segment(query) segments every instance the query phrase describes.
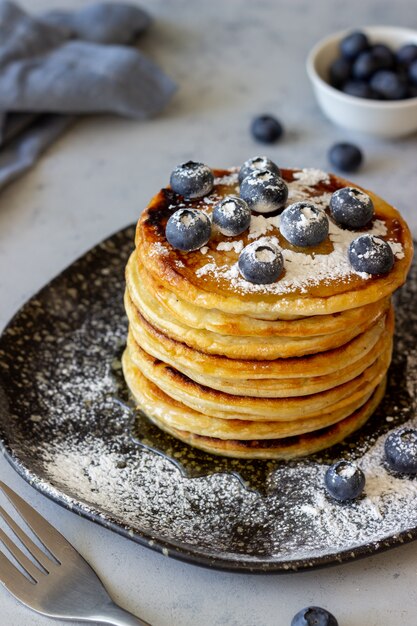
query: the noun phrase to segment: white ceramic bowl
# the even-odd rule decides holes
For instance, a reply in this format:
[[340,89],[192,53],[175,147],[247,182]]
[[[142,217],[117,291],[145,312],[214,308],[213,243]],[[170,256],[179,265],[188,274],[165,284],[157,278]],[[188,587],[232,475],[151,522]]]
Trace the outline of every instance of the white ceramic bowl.
[[[312,84],[316,97],[321,108],[327,117],[337,124],[350,129],[382,137],[389,138],[404,136],[412,133],[417,130],[417,97],[396,101],[375,101],[348,95],[331,86],[327,81],[328,73],[331,62],[339,56],[338,46],[342,38],[353,29],[328,36],[317,43],[310,53],[307,60],[307,72]],[[385,43],[395,50],[407,43],[417,43],[417,31],[399,27],[373,26],[358,29],[367,34],[372,43]]]

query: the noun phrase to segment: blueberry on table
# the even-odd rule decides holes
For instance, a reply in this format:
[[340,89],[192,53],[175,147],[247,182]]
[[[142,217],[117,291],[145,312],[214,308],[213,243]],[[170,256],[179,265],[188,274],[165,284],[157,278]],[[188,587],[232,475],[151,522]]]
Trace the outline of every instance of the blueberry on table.
[[370,99],[376,99],[378,98],[377,94],[373,91],[367,82],[363,80],[350,80],[342,85],[342,91],[347,94],[356,97]]
[[410,43],[411,44],[406,44],[401,47],[397,50],[396,55],[397,62],[401,65],[409,66],[413,62],[417,60],[417,45]]
[[205,245],[210,238],[211,232],[211,223],[207,215],[200,210],[194,209],[180,209],[171,215],[167,223],[165,232],[168,242],[175,248],[184,251],[191,251],[196,250]]
[[323,608],[314,606],[313,606],[302,609],[294,616],[291,622],[291,626],[338,626],[338,623],[336,619],[330,612]]
[[205,164],[192,161],[188,161],[175,167],[171,174],[170,181],[171,188],[177,193],[187,198],[192,199],[203,197],[212,191],[214,183],[214,177],[210,168]]
[[257,141],[268,144],[273,143],[281,137],[283,133],[283,126],[273,115],[262,115],[257,117],[252,121],[251,128],[251,132],[253,136]]
[[328,236],[329,224],[326,213],[309,202],[300,201],[289,206],[281,213],[280,230],[285,239],[295,246],[307,247],[320,244]]
[[251,210],[245,200],[236,196],[226,196],[220,203],[215,206],[212,216],[212,221],[223,235],[228,236],[235,236],[240,234],[249,228],[251,217]]
[[386,274],[391,270],[394,264],[394,256],[391,247],[385,240],[378,236],[366,234],[358,237],[351,242],[348,252],[349,260],[354,270],[371,274]]
[[336,223],[340,225],[351,229],[355,229],[363,227],[371,220],[374,214],[374,208],[372,200],[367,194],[360,190],[352,187],[344,187],[334,192],[331,197],[329,205],[331,214]]
[[339,170],[345,172],[351,172],[357,170],[360,166],[363,160],[363,156],[361,150],[353,144],[342,142],[333,145],[330,149],[328,155],[329,160],[332,165]]
[[270,213],[276,211],[282,211],[288,198],[288,187],[281,177],[268,170],[257,170],[245,177],[240,186],[240,197],[244,199],[252,210],[261,213]]
[[266,238],[256,241],[246,246],[239,255],[238,266],[241,275],[248,281],[255,284],[269,284],[275,282],[281,274],[283,269],[283,258],[281,253],[277,246]]
[[335,59],[330,66],[329,71],[329,80],[331,85],[335,87],[341,87],[351,76],[352,65],[350,61],[342,57]]
[[272,160],[265,156],[256,156],[247,160],[242,166],[239,171],[238,178],[240,184],[244,178],[250,174],[255,171],[264,170],[268,170],[272,172],[278,176],[281,176],[281,172],[279,168]]
[[389,100],[398,100],[406,98],[408,95],[408,88],[407,83],[401,75],[391,70],[379,70],[370,78],[370,85],[373,90],[384,99]]
[[402,427],[390,433],[385,441],[385,457],[388,464],[391,469],[400,473],[417,474],[417,430],[409,427]]
[[329,467],[326,472],[325,477],[325,485],[328,492],[332,497],[338,501],[347,501],[356,499],[362,492],[365,485],[365,477],[362,471],[354,464],[345,460],[341,460]]
[[357,31],[359,32],[353,32],[348,35],[344,37],[340,44],[340,49],[341,53],[344,58],[352,60],[356,58],[359,54],[369,48],[369,42],[367,37],[364,33]]
[[375,55],[372,50],[367,50],[359,55],[354,62],[352,68],[352,74],[355,79],[362,80],[366,80],[370,78],[377,70],[381,69],[379,58]]

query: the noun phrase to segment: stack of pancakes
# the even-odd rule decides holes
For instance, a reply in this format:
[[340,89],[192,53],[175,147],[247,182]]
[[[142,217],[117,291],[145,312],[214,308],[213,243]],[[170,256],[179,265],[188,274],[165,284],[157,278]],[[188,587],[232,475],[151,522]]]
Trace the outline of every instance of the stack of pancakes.
[[[160,191],[139,219],[136,234],[136,248],[127,264],[125,305],[129,321],[128,343],[123,358],[124,377],[138,405],[155,425],[190,445],[217,454],[245,458],[292,458],[309,454],[335,444],[365,423],[383,397],[392,349],[394,322],[390,295],[404,282],[412,257],[412,244],[409,231],[399,212],[369,191],[376,213],[370,224],[358,233],[340,229],[331,219],[327,204],[333,191],[352,183],[316,170],[282,170],[289,189],[288,204],[306,198],[327,211],[331,225],[328,240],[309,249],[293,247],[279,233],[279,216],[252,215],[251,230],[233,238],[214,231],[206,247],[189,253],[175,250],[165,238],[165,224],[176,209],[187,207],[200,209],[209,215],[221,198],[239,192],[236,170],[214,170],[215,188],[206,198],[188,201],[168,188]],[[284,255],[284,273],[274,284],[256,285],[247,282],[238,274],[237,261],[241,247],[262,237],[274,238]],[[395,256],[394,268],[386,275],[373,276],[352,270],[346,254],[350,241],[364,232],[381,235],[391,246]]]

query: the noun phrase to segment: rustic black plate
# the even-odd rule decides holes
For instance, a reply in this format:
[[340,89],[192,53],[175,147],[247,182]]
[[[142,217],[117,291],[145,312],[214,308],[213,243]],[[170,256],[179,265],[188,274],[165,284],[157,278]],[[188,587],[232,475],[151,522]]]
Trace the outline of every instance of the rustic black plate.
[[[276,572],[309,568],[355,559],[417,537],[417,480],[390,474],[382,462],[385,433],[403,422],[413,423],[417,385],[417,362],[415,351],[417,340],[417,264],[413,268],[408,283],[397,296],[397,340],[388,389],[384,402],[363,430],[324,455],[316,455],[297,462],[249,462],[218,458],[189,448],[151,426],[130,404],[120,373],[120,357],[127,332],[122,302],[124,266],[133,244],[133,227],[126,228],[91,250],[38,293],[14,317],[0,339],[0,435],[5,456],[18,472],[38,490],[62,505],[125,536],[168,555],[202,565],[237,571]],[[366,495],[352,504],[337,504],[326,496],[322,479],[328,463],[343,456],[357,460],[366,473]]]

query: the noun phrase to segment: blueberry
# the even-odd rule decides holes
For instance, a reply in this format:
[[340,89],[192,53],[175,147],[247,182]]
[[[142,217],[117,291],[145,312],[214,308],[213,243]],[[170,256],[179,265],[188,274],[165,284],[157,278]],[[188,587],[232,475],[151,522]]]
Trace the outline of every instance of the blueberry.
[[350,263],[355,270],[359,272],[365,272],[369,274],[386,274],[391,270],[394,264],[394,256],[390,246],[385,240],[378,236],[365,234],[360,236],[351,242],[348,253]]
[[251,132],[253,136],[257,141],[268,144],[273,143],[281,137],[283,133],[283,126],[273,115],[262,115],[257,117],[252,121],[251,128]]
[[391,70],[379,70],[370,78],[370,85],[373,90],[383,98],[387,100],[395,100],[404,99],[408,94],[407,84],[403,77]]
[[335,191],[332,195],[329,203],[331,214],[336,223],[342,226],[352,229],[361,228],[367,225],[374,215],[374,207],[371,198],[363,192],[353,187],[345,187]]
[[396,54],[397,62],[402,65],[408,66],[413,62],[417,60],[417,45],[410,43],[403,46],[397,50]]
[[165,232],[167,240],[173,247],[183,251],[189,251],[196,250],[205,245],[210,238],[211,232],[211,223],[207,215],[200,210],[194,209],[180,209],[171,215],[167,223]]
[[272,172],[268,170],[258,170],[245,177],[240,186],[240,195],[247,203],[252,210],[261,213],[268,213],[276,211],[282,211],[288,198],[288,188],[283,179]]
[[364,33],[360,32],[353,32],[345,37],[340,44],[340,50],[344,58],[350,59],[354,59],[362,52],[369,48],[369,42],[367,37]]
[[388,464],[391,469],[400,473],[417,474],[417,430],[409,427],[402,427],[390,433],[386,439],[385,444],[385,457]]
[[294,616],[291,622],[291,626],[338,626],[338,623],[336,619],[330,612],[323,608],[314,606],[313,606],[302,609]]
[[354,464],[345,460],[341,460],[329,467],[325,474],[325,485],[327,490],[332,497],[339,501],[343,501],[352,500],[358,497],[362,492],[365,485],[365,477],[362,471]]
[[335,59],[330,66],[329,71],[329,83],[335,87],[341,87],[345,82],[349,80],[351,73],[352,66],[350,61],[342,57]]
[[387,45],[383,44],[374,44],[371,49],[374,57],[378,59],[379,63],[379,69],[392,69],[395,65],[395,57],[392,51]]
[[251,217],[251,210],[245,201],[241,198],[234,196],[226,196],[220,203],[215,206],[212,217],[213,222],[221,233],[226,236],[235,236],[240,234],[249,228]]
[[280,226],[280,231],[287,241],[296,246],[306,247],[317,245],[323,241],[328,236],[329,224],[326,213],[322,209],[316,208],[312,203],[302,201],[291,205],[286,208],[281,215]]
[[239,270],[243,277],[248,281],[255,284],[269,284],[275,282],[281,274],[283,269],[283,258],[281,253],[277,246],[266,238],[263,238],[248,245],[243,249],[239,256],[238,265]]
[[366,80],[370,78],[377,70],[381,69],[380,64],[378,57],[374,55],[372,51],[365,51],[360,54],[353,63],[352,72],[354,78],[360,80]]
[[417,60],[410,64],[408,72],[409,79],[413,86],[417,86]]
[[259,170],[268,170],[272,172],[278,176],[281,176],[281,172],[279,168],[272,160],[265,156],[256,156],[249,159],[244,163],[240,169],[238,177],[240,184],[244,178],[253,172]]
[[171,174],[170,181],[171,188],[177,193],[187,198],[193,199],[202,197],[210,193],[213,188],[214,182],[213,174],[209,167],[201,163],[189,161],[175,167]]
[[342,143],[334,144],[330,149],[328,155],[329,160],[332,165],[339,170],[345,172],[351,172],[357,170],[361,165],[363,158],[361,150],[356,145],[344,142]]
[[342,90],[346,94],[361,98],[371,99],[375,99],[376,95],[367,82],[363,81],[355,80],[349,80],[343,85]]

